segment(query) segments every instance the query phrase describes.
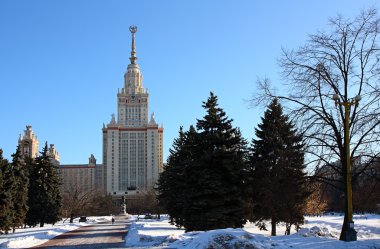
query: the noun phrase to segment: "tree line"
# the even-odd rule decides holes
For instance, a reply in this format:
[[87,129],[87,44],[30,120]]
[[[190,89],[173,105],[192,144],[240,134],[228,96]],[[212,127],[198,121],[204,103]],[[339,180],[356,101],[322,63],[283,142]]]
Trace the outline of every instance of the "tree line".
[[12,156],[11,162],[3,158],[3,152],[0,148],[0,231],[6,234],[11,230],[14,232],[16,228],[26,226],[34,226],[38,225],[42,227],[47,223],[54,224],[59,220],[62,197],[59,190],[60,182],[57,166],[53,165],[49,157],[47,143],[45,145],[39,156],[34,159],[27,157],[23,158],[20,150],[20,146],[17,147],[16,151]]
[[280,104],[275,98],[265,112],[260,125],[255,129],[256,137],[249,146],[242,136],[238,128],[233,127],[232,121],[218,104],[218,98],[211,92],[208,100],[202,104],[206,111],[206,115],[186,131],[181,126],[178,137],[174,141],[166,166],[159,179],[158,186],[159,193],[158,198],[161,205],[165,208],[169,215],[172,223],[179,227],[185,227],[186,231],[219,229],[232,227],[237,228],[241,227],[249,220],[257,223],[262,229],[266,229],[264,220],[271,219],[272,235],[276,234],[276,224],[280,222],[286,222],[290,230],[290,226],[302,224],[303,220],[303,208],[308,196],[306,185],[306,174],[304,168],[304,147],[301,135],[283,112]]

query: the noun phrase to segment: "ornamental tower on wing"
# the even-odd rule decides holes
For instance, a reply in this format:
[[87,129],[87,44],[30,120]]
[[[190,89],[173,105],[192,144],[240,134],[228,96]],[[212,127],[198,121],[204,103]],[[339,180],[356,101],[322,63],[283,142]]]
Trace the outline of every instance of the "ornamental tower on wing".
[[103,126],[103,183],[107,193],[110,193],[115,196],[125,196],[138,194],[139,190],[152,189],[157,182],[159,174],[163,168],[163,127],[157,124],[154,117],[154,113],[149,114],[149,93],[143,86],[143,76],[137,61],[135,46],[135,35],[137,31],[137,26],[131,26],[129,29],[132,35],[132,48],[130,62],[124,75],[124,87],[118,90],[117,96],[118,110],[117,117],[113,113],[111,120],[108,124]]

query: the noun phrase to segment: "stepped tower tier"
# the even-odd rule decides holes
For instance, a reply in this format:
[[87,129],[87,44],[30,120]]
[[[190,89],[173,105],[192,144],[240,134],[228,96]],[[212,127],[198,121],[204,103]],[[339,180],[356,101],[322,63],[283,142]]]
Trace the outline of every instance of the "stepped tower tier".
[[18,143],[20,147],[21,153],[23,158],[27,157],[36,158],[38,155],[38,148],[39,144],[37,136],[35,136],[34,132],[31,125],[27,125],[25,131],[24,129],[24,133],[23,138],[20,133]]
[[124,90],[125,88],[127,94],[133,94],[144,93],[144,90],[142,84],[143,77],[138,64],[132,64],[128,65],[127,70],[124,76]]

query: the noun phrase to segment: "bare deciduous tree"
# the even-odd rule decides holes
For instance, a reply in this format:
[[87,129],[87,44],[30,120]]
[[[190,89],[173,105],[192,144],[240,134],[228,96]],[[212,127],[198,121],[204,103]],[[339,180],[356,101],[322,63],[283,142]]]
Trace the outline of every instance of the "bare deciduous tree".
[[128,213],[131,213],[139,215],[146,213],[157,214],[159,218],[162,212],[162,208],[159,204],[157,198],[157,194],[155,190],[140,190],[139,196],[138,194],[135,199],[128,200],[127,205],[127,209]]
[[62,211],[63,215],[70,218],[70,223],[72,223],[75,218],[81,215],[85,215],[88,210],[93,204],[94,197],[97,192],[93,189],[88,188],[85,183],[86,179],[80,182],[76,182],[66,187],[62,192],[63,200],[62,207]]
[[[353,163],[352,177],[353,181],[361,174],[379,157],[380,146],[380,48],[378,44],[379,26],[379,18],[375,9],[370,9],[361,13],[358,17],[352,20],[339,16],[330,20],[331,32],[319,32],[314,35],[310,35],[305,45],[295,50],[284,50],[279,61],[283,77],[286,81],[290,92],[283,94],[277,94],[272,88],[268,79],[258,80],[261,94],[254,97],[254,103],[260,102],[271,97],[278,97],[287,108],[288,113],[303,133],[307,147],[308,168],[321,172],[322,165],[326,174],[316,174],[319,180],[340,189],[345,190],[346,186],[346,154],[346,145],[351,144],[350,153],[351,161],[360,160],[360,167],[354,167],[359,164]],[[345,107],[333,101],[333,95],[339,96],[340,101],[352,103],[349,113],[349,143],[345,144]],[[346,226],[347,218],[347,206],[346,208],[344,226]],[[358,100],[357,96],[361,96],[358,106],[354,104]]]
[[318,182],[311,182],[313,183],[309,183],[309,190],[311,193],[306,201],[305,212],[308,215],[321,215],[327,208],[327,201],[322,198],[323,196],[323,192],[322,194],[323,189],[322,184]]

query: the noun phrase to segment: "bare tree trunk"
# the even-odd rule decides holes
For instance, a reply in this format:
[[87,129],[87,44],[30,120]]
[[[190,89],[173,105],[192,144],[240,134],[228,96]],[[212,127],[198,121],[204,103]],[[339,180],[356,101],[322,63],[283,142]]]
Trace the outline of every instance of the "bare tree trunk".
[[276,222],[277,224],[276,220],[272,219],[271,222],[271,236],[276,236]]
[[292,224],[290,223],[286,223],[286,226],[285,235],[290,235],[290,232]]
[[72,214],[74,213],[70,214],[70,223],[73,223],[74,219],[74,214]]

